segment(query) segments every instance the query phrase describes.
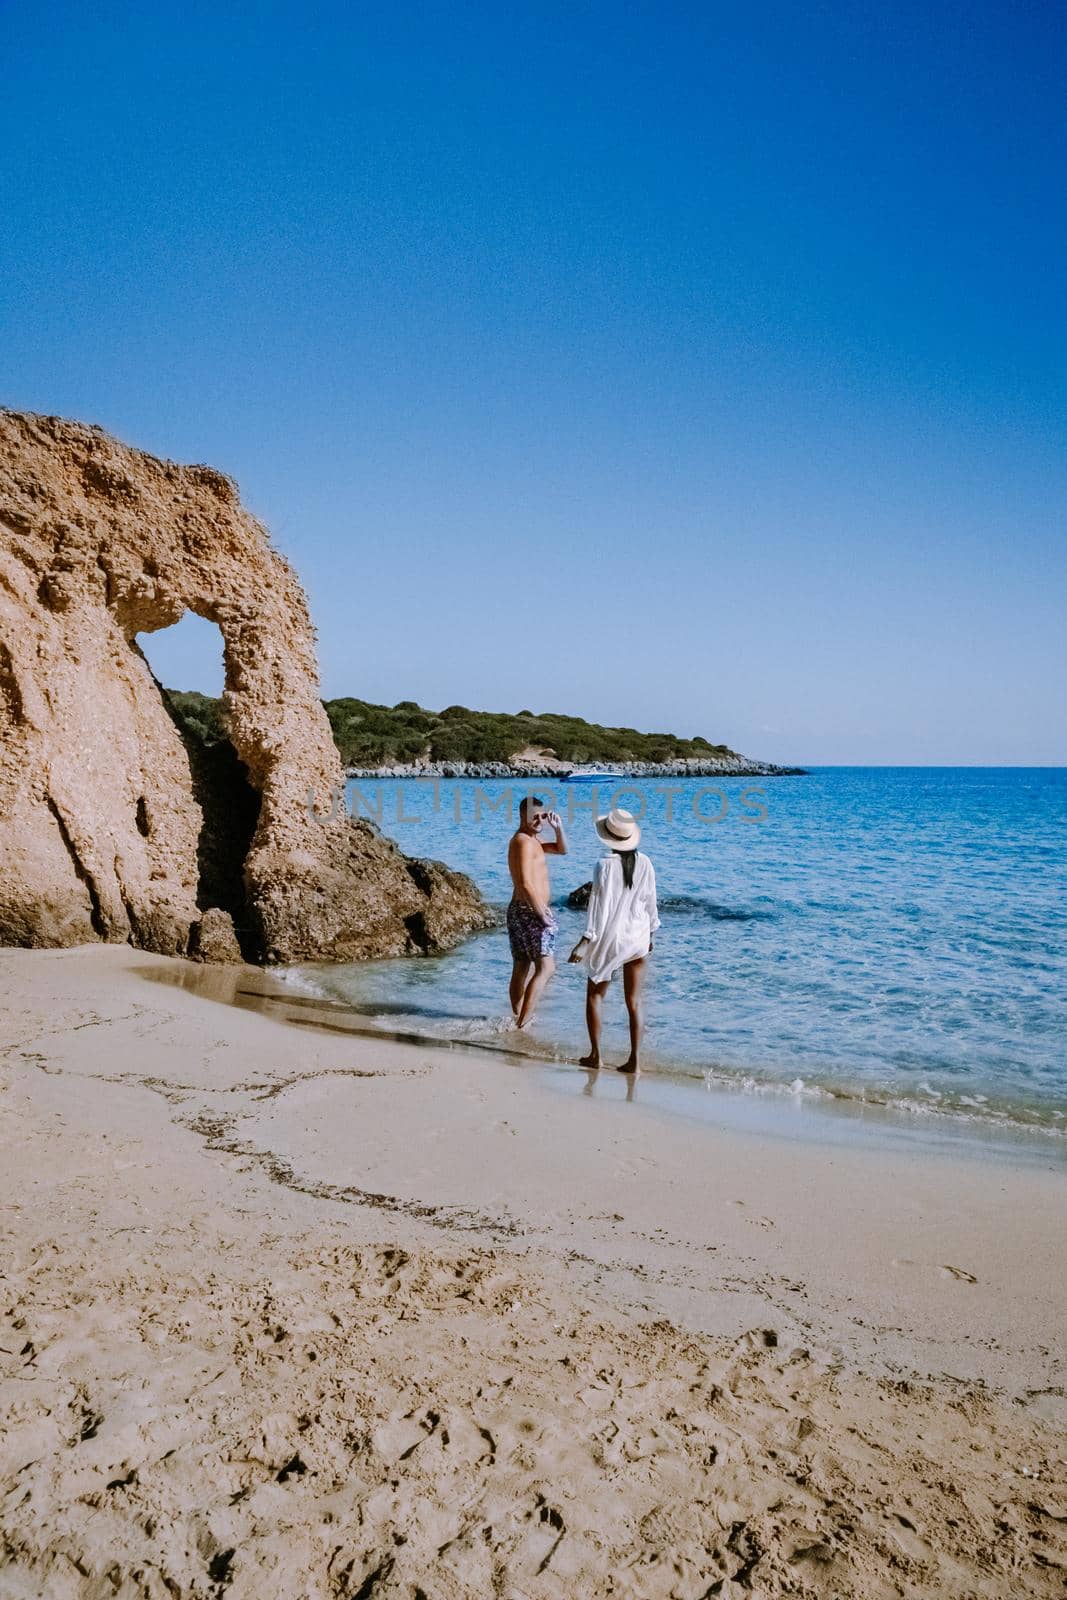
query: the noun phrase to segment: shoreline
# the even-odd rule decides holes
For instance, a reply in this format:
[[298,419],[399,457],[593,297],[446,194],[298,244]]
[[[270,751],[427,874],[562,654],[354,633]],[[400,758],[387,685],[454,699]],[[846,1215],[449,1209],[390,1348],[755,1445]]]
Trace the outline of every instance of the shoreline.
[[[803,1115],[812,1129],[827,1118],[856,1125],[865,1120],[915,1138],[964,1144],[971,1138],[988,1148],[1001,1141],[1007,1156],[1032,1149],[1035,1159],[1067,1158],[1067,1111],[1034,1103],[967,1094],[947,1101],[943,1092],[925,1097],[845,1079],[834,1080],[764,1073],[748,1064],[731,1067],[719,1061],[706,1066],[690,1061],[679,1064],[655,1044],[644,1052],[646,1065],[640,1079],[646,1083],[672,1084],[693,1106],[710,1099],[727,1108],[739,1100],[752,1103],[747,1116],[725,1111],[725,1121],[753,1125],[763,1120],[769,1133]],[[275,984],[257,997],[268,1013],[273,1004],[319,1009],[330,1016],[336,1031],[435,1048],[480,1050],[503,1054],[549,1069],[576,1067],[585,1042],[569,1045],[533,1034],[519,1034],[486,1018],[454,1017],[452,1032],[420,1031],[415,1025],[398,1030],[374,1004],[338,998],[310,977],[307,963],[288,968],[255,968],[260,984]],[[200,983],[194,965],[187,987],[197,993]],[[206,980],[208,988],[225,989],[229,980]],[[700,1121],[706,1120],[705,1111],[690,1111]],[[345,1027],[344,1015],[361,1020]],[[221,1000],[221,991],[207,997]]]
[[[887,1106],[910,1118],[1028,1127],[1059,1144],[1067,1134],[1067,1088],[1063,1060],[1065,965],[1047,862],[1057,862],[1065,793],[1055,777],[1018,782],[958,774],[936,779],[861,777],[840,783],[815,771],[804,785],[754,781],[764,812],[738,796],[750,779],[723,780],[712,800],[693,798],[708,778],[683,783],[672,802],[670,781],[638,783],[642,823],[661,889],[662,945],[648,984],[648,1063],[729,1081],[754,1094],[788,1094],[799,1077],[801,1094]],[[411,850],[463,863],[495,908],[512,892],[502,868],[503,832],[525,783],[466,781],[436,785],[409,779],[348,785],[351,810],[376,821]],[[507,946],[496,938],[470,941],[444,961],[418,972],[389,968],[321,974],[329,993],[403,1017],[400,1026],[459,1033],[506,1010]],[[564,956],[581,923],[568,892],[591,876],[588,792],[550,782],[535,791],[560,810],[567,824],[569,859],[554,864],[553,887]],[[533,1026],[552,1055],[580,1054],[582,996],[561,969]]]
[[[573,763],[558,761],[517,761],[510,762],[421,762],[374,766],[345,766],[345,780],[376,779],[503,779],[515,777],[562,781],[576,768]],[[768,777],[808,775],[808,769],[740,758],[718,761],[682,760],[660,763],[628,761],[611,764],[611,772],[624,779],[677,777],[682,778],[709,777]]]
[[[454,1034],[422,1032],[390,1026],[381,1013],[279,980],[273,969],[252,968],[242,971],[184,963],[181,969],[143,974],[152,981],[178,987],[209,1001],[252,1012],[284,1025],[304,1027],[358,1040],[436,1051],[477,1052],[528,1068],[550,1093],[614,1093],[655,1113],[683,1118],[687,1123],[817,1146],[892,1149],[897,1140],[935,1158],[946,1151],[961,1158],[1039,1166],[1067,1172],[1067,1147],[1054,1142],[1067,1137],[1061,1126],[907,1100],[866,1097],[860,1092],[807,1085],[799,1092],[784,1080],[756,1080],[741,1072],[700,1075],[655,1062],[635,1077],[618,1073],[609,1063],[596,1071],[581,1067],[577,1055],[553,1048],[534,1036],[512,1032]],[[278,987],[271,991],[261,986],[273,978]]]
[[696,1600],[703,1595],[995,1596],[1060,1594],[1067,1565],[1067,1347],[1067,1249],[1062,1232],[1067,1176],[1060,1166],[985,1161],[897,1142],[814,1143],[630,1104],[618,1074],[589,1096],[578,1075],[498,1053],[337,1032],[206,1000],[196,987],[262,984],[261,969],[199,968],[122,945],[0,954],[3,1024],[0,1196],[0,1534],[14,1594],[80,1600],[104,1591],[147,1597],[371,1596],[520,1594],[528,1600]]

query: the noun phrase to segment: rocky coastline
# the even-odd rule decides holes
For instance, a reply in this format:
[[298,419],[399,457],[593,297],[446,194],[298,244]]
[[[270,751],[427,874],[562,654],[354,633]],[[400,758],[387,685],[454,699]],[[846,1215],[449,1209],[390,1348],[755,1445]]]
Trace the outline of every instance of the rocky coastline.
[[[404,763],[375,766],[346,766],[345,771],[348,779],[488,779],[533,778],[559,781],[577,769],[572,764],[551,759],[523,759],[509,762],[436,762]],[[722,777],[773,777],[807,775],[807,769],[738,757],[670,761],[659,763],[640,761],[621,761],[610,765],[623,779]]]

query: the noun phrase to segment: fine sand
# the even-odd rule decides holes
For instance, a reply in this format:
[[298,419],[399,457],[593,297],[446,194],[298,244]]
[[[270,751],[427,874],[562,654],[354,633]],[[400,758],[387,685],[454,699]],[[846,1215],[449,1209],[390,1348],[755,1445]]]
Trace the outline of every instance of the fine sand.
[[1008,1158],[979,1145],[938,1148],[888,1124],[740,1127],[725,1098],[686,1118],[621,1080],[476,1049],[448,1050],[321,1030],[310,1007],[265,1002],[267,1013],[218,1003],[236,987],[273,988],[261,973],[198,970],[121,947],[0,954],[0,1597],[292,1600],[710,1596],[1062,1596],[1067,1592],[1067,1396],[1065,1366],[1067,1163],[1057,1140]]

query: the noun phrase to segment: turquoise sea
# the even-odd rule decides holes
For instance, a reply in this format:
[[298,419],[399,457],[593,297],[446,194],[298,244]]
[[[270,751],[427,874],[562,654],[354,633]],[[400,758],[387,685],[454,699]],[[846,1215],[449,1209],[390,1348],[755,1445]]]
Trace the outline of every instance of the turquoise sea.
[[[913,1111],[1067,1131],[1067,769],[833,768],[794,778],[643,781],[621,793],[602,785],[595,801],[644,811],[642,844],[657,869],[662,921],[647,986],[647,1065],[755,1093],[865,1100]],[[503,926],[440,958],[300,969],[298,980],[393,1027],[453,1038],[493,1039],[507,1023],[508,944]],[[509,799],[516,806],[527,781],[366,781],[349,785],[349,808],[381,813],[381,824],[409,853],[439,858],[471,874],[490,901],[503,909],[510,892],[505,863]],[[561,918],[560,967],[533,1026],[530,1047],[549,1057],[572,1060],[584,1047],[582,971],[562,965],[584,919],[563,905],[569,891],[589,879],[601,848],[592,831],[588,785],[536,786],[535,791],[571,817],[569,856],[549,862]],[[626,1053],[621,994],[609,995],[606,1057]]]

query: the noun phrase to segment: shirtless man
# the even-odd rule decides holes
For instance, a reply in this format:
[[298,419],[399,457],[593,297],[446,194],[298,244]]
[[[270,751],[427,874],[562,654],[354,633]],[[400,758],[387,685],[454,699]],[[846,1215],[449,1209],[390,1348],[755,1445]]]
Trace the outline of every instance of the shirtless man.
[[[525,1027],[555,968],[554,949],[559,925],[549,903],[550,890],[546,854],[566,855],[567,846],[561,819],[556,811],[547,811],[539,798],[527,794],[520,803],[520,823],[508,846],[508,864],[513,886],[513,896],[506,915],[513,965],[509,994],[519,1029]],[[553,842],[543,842],[539,836],[546,822],[556,834]]]

